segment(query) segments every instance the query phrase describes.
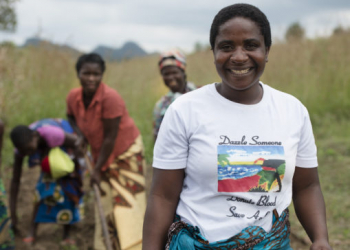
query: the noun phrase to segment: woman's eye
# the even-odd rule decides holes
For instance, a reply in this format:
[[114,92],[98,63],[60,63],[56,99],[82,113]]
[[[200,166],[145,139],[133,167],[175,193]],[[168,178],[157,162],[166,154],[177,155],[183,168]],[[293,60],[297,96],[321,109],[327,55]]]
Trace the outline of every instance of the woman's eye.
[[225,51],[229,51],[233,49],[234,48],[230,45],[225,45],[221,46],[221,49]]
[[248,44],[247,43],[246,48],[251,50],[256,48],[259,46],[256,44]]

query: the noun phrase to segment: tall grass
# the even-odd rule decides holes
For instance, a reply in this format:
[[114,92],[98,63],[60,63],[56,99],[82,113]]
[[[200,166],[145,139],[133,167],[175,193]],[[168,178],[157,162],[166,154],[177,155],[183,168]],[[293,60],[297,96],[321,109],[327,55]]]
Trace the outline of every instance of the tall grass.
[[[65,98],[71,88],[79,86],[75,70],[75,58],[68,54],[58,51],[33,48],[25,49],[19,49],[4,47],[0,49],[0,118],[4,120],[6,128],[3,157],[3,165],[10,165],[12,161],[12,146],[8,139],[8,134],[11,128],[19,124],[29,124],[39,119],[50,117],[65,117],[66,113]],[[106,72],[103,81],[118,91],[123,96],[130,114],[134,119],[143,136],[146,148],[147,162],[151,161],[153,144],[152,125],[152,110],[154,104],[160,96],[166,92],[157,69],[157,56],[153,57],[143,58],[135,60],[125,61],[121,63],[108,63]]]
[[[328,209],[328,218],[331,241],[337,249],[348,249],[350,245],[350,231],[348,227],[350,223],[350,201],[348,197],[350,171],[350,69],[350,51],[347,46],[350,42],[350,34],[343,34],[326,39],[312,40],[289,44],[276,44],[272,46],[269,56],[269,61],[261,80],[265,83],[280,90],[293,94],[305,104],[309,111],[314,127],[314,132],[318,146],[320,169],[320,177]],[[36,120],[48,117],[65,117],[65,98],[70,89],[79,85],[74,68],[76,58],[60,51],[30,48],[22,49],[0,47],[0,118],[4,120],[6,125],[6,131],[4,144],[3,161],[3,166],[11,166],[13,149],[7,135],[11,128],[18,124],[29,124]],[[153,141],[152,130],[152,112],[155,102],[167,91],[162,82],[157,65],[157,55],[120,62],[107,63],[107,70],[104,76],[104,82],[117,90],[125,100],[129,113],[134,119],[143,136],[146,148],[146,159],[149,164],[152,160]],[[213,56],[211,51],[203,51],[188,56],[188,79],[199,85],[203,85],[220,80],[215,70]],[[296,230],[300,229],[294,215],[292,222]]]
[[[307,107],[315,125],[323,124],[326,117],[336,122],[342,119],[350,119],[350,73],[348,69],[350,62],[350,50],[346,49],[350,41],[350,34],[334,36],[330,38],[289,44],[277,44],[272,46],[269,56],[269,60],[262,78],[263,82],[283,91],[293,94],[303,102]],[[69,54],[54,50],[32,48],[20,49],[5,47],[0,47],[0,118],[4,119],[7,126],[7,131],[16,124],[28,124],[38,119],[46,117],[65,117],[65,98],[70,89],[79,85],[74,67],[76,59]],[[152,111],[155,101],[167,91],[162,82],[157,66],[157,56],[152,56],[115,63],[108,63],[104,78],[104,82],[116,89],[123,97],[130,113],[143,135],[146,147],[147,162],[151,162],[153,141],[152,134]],[[199,85],[203,85],[220,80],[217,74],[213,63],[214,59],[211,51],[203,51],[188,56],[188,79]],[[11,163],[10,156],[11,147],[6,139],[4,158],[6,164]]]

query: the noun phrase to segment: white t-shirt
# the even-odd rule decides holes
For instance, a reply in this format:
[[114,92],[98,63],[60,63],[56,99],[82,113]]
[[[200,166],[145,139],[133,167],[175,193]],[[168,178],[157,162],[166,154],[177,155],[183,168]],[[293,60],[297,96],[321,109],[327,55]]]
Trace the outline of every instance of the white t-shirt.
[[292,182],[295,166],[306,168],[317,167],[316,148],[311,124],[307,110],[295,97],[272,88],[260,82],[264,92],[262,100],[258,104],[246,105],[233,102],[225,98],[218,93],[214,84],[208,85],[180,97],[174,101],[167,111],[161,126],[154,150],[154,156],[153,167],[161,169],[185,169],[185,178],[177,210],[182,220],[194,226],[198,226],[202,234],[211,242],[229,238],[235,235],[248,226],[260,226],[268,232],[272,225],[272,212],[275,208],[280,215],[289,206],[292,196]]

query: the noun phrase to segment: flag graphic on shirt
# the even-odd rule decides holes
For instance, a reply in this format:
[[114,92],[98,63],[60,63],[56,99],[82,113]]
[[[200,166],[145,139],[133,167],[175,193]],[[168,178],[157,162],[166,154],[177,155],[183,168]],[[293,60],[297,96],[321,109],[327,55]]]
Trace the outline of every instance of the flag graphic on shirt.
[[218,145],[218,192],[280,192],[282,188],[282,182],[285,172],[285,163],[284,150],[283,146],[248,146],[222,145]]

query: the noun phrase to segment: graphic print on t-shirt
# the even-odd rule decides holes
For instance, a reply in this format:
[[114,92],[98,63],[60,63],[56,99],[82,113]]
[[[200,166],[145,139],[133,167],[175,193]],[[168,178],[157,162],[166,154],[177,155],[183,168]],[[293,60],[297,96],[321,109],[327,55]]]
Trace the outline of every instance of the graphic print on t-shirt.
[[285,163],[284,150],[283,146],[254,146],[242,145],[238,146],[234,145],[217,145],[218,157],[218,192],[280,192],[282,188],[282,181],[285,171]]

